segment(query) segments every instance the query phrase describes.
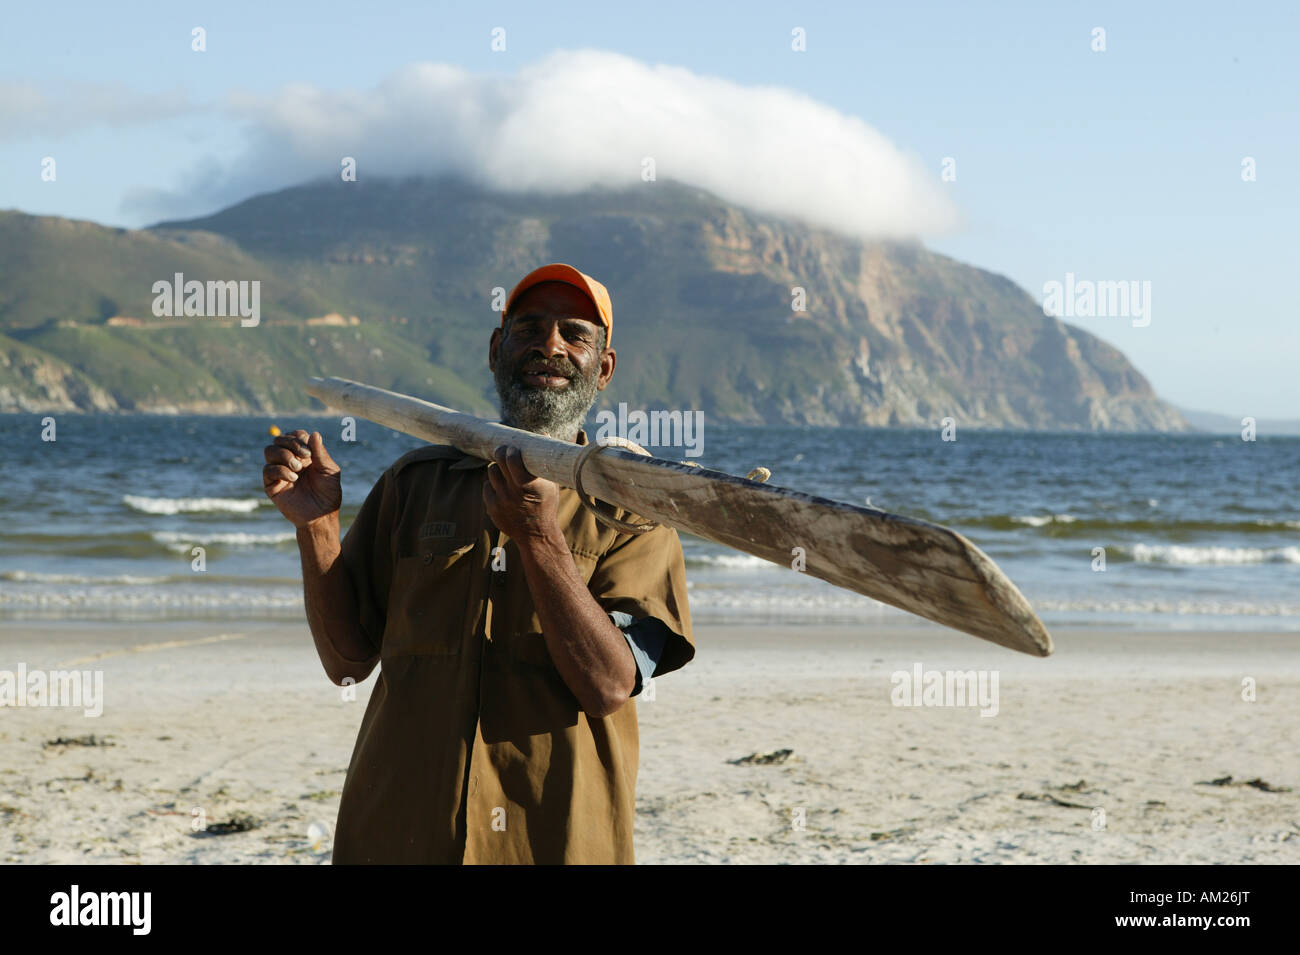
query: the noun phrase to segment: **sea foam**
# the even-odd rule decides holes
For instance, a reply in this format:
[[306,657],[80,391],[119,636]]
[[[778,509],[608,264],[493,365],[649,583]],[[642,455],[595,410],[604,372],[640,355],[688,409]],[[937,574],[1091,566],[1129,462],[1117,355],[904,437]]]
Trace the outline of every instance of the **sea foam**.
[[1184,566],[1207,565],[1233,565],[1275,563],[1300,563],[1300,547],[1259,548],[1215,546],[1163,545],[1136,544],[1131,548],[1132,559],[1140,563],[1159,563]]
[[173,515],[183,513],[251,513],[263,504],[270,502],[257,498],[168,498],[133,495],[124,495],[121,501],[129,507],[144,513],[160,515]]

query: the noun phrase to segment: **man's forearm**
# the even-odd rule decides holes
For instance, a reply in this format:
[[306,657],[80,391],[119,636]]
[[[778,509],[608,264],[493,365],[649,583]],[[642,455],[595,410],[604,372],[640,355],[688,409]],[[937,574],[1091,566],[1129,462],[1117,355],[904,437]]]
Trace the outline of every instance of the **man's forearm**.
[[597,717],[609,715],[626,702],[635,686],[636,664],[625,637],[592,596],[581,576],[559,528],[554,527],[534,537],[516,541],[524,567],[526,579],[550,654],[560,674],[587,714]]
[[373,669],[373,651],[360,631],[357,604],[351,580],[341,556],[338,513],[336,512],[297,529],[297,538],[301,559],[306,613],[317,651],[328,676],[338,685],[347,677],[359,682]]

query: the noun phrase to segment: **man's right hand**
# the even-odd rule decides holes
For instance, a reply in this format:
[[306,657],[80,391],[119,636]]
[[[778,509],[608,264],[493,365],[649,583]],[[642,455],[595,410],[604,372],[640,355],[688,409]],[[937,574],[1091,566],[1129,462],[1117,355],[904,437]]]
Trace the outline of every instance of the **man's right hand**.
[[295,527],[302,528],[314,521],[338,511],[342,501],[340,469],[326,450],[320,433],[299,430],[277,436],[264,450],[266,464],[263,470],[264,488],[269,498]]

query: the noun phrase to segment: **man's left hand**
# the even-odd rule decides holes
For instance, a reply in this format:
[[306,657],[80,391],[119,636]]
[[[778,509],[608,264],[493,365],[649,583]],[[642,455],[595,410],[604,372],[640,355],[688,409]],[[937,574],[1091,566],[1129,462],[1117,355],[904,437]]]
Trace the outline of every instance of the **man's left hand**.
[[483,488],[483,496],[488,515],[494,525],[514,540],[519,541],[548,536],[558,528],[558,508],[559,488],[557,484],[529,472],[524,464],[520,448],[503,444],[495,449]]

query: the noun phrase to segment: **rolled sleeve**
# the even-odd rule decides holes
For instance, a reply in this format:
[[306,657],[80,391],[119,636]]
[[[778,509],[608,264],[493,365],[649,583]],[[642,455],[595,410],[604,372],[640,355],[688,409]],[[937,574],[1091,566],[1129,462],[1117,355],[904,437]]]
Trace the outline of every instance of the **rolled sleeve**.
[[[657,631],[663,638],[654,666],[654,674],[662,675],[682,667],[693,658],[695,652],[686,585],[684,559],[677,531],[662,525],[647,533],[639,535],[620,535],[598,561],[589,583],[589,589],[603,610],[612,616],[618,611],[626,615],[648,643]],[[647,618],[653,618],[656,623],[636,625]]]

